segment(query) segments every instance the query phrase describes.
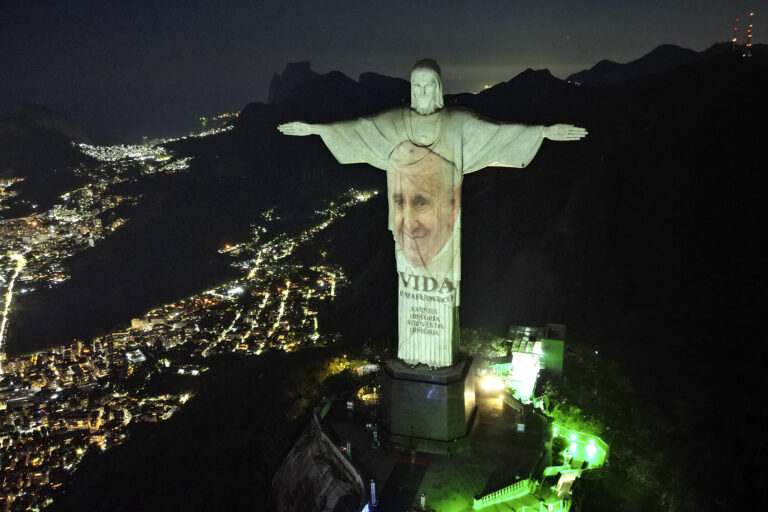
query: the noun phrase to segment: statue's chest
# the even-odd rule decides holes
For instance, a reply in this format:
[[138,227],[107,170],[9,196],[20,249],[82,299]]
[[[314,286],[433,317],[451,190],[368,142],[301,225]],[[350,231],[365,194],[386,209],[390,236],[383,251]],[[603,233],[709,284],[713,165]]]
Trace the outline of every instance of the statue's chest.
[[438,132],[437,116],[421,117],[423,116],[412,116],[410,127],[411,137],[413,142],[420,145],[431,145],[436,141],[439,135]]

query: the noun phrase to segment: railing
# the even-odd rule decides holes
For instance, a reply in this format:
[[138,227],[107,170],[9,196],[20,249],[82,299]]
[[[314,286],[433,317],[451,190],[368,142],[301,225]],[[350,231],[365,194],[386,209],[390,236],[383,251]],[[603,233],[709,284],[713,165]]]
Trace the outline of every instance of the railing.
[[529,479],[525,479],[481,497],[482,498],[475,497],[473,507],[474,510],[478,510],[504,501],[521,497],[529,493],[531,489],[531,482]]
[[555,466],[549,466],[544,469],[542,474],[542,478],[545,478],[554,475],[558,474],[564,471],[568,471],[574,469],[570,465],[566,464],[567,465]]
[[[610,446],[604,441],[600,437],[567,428],[553,421],[553,436],[557,436],[565,439],[567,443],[570,443],[572,455],[576,460],[583,461],[587,461],[590,465],[589,469],[593,469],[602,466],[605,462],[609,454]],[[575,453],[573,448],[576,448]]]
[[556,502],[545,505],[544,502],[540,502],[538,506],[530,507],[532,506],[523,506],[520,512],[563,512],[567,511],[569,507],[566,501],[561,500]]

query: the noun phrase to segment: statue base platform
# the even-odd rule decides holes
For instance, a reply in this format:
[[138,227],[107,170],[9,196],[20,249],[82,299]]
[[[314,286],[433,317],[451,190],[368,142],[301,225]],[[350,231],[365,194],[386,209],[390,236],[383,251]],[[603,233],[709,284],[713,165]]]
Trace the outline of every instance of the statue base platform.
[[451,453],[467,447],[476,415],[473,359],[468,356],[449,367],[431,370],[425,365],[419,365],[413,368],[399,360],[391,360],[387,363],[382,380],[382,410],[386,437],[394,445],[401,448],[432,453]]

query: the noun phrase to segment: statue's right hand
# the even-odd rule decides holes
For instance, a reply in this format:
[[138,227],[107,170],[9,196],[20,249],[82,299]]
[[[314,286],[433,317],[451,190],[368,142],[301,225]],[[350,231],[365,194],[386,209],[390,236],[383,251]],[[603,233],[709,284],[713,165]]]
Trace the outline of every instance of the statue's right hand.
[[291,122],[282,124],[277,127],[278,131],[285,135],[297,136],[301,136],[312,135],[314,132],[311,124],[302,122]]

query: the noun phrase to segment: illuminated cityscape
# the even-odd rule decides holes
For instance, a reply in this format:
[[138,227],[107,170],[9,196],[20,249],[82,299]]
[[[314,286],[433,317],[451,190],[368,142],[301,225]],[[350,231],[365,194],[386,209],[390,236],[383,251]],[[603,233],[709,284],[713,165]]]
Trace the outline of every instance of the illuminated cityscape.
[[[340,268],[322,263],[306,268],[295,260],[293,253],[353,207],[371,199],[377,192],[350,190],[315,212],[314,223],[295,234],[282,233],[267,240],[268,225],[279,218],[274,210],[263,212],[263,225],[253,226],[250,239],[223,247],[220,252],[229,256],[242,277],[149,311],[141,318],[134,318],[129,329],[23,356],[6,356],[3,343],[12,316],[14,295],[33,293],[38,287],[49,287],[68,279],[67,262],[76,253],[93,247],[131,219],[110,215],[119,204],[134,203],[140,198],[115,193],[115,184],[138,181],[152,174],[181,172],[188,168],[189,158],[177,158],[163,145],[180,139],[165,139],[141,145],[96,146],[81,144],[77,147],[94,162],[74,169],[88,183],[62,195],[48,211],[0,221],[3,302],[0,329],[0,462],[4,477],[0,482],[0,507],[9,510],[37,509],[52,502],[54,490],[64,484],[89,449],[105,450],[125,439],[129,423],[166,421],[191,397],[191,393],[153,394],[146,389],[155,376],[171,373],[193,377],[207,371],[206,358],[230,351],[253,356],[271,348],[293,351],[307,344],[323,344],[327,341],[318,328],[318,306],[333,299],[346,278]],[[24,178],[9,178],[0,183],[0,205],[4,206],[20,197],[14,186]],[[225,126],[212,128],[191,137],[206,136],[231,129]],[[112,218],[107,225],[101,219]]]
[[[104,450],[125,440],[127,424],[139,421],[160,421],[170,418],[190,397],[189,393],[154,395],[145,393],[144,388],[153,377],[167,372],[195,376],[207,370],[205,358],[227,351],[255,355],[271,347],[291,352],[307,344],[321,344],[327,341],[318,331],[317,308],[322,302],[332,300],[345,278],[340,269],[324,264],[305,269],[290,258],[296,249],[313,238],[349,209],[370,199],[376,193],[351,190],[316,213],[316,223],[294,235],[280,235],[269,241],[261,242],[265,226],[254,227],[251,240],[221,249],[233,257],[235,266],[242,271],[242,277],[217,287],[149,311],[143,318],[133,319],[128,330],[22,357],[6,357],[2,363],[3,379],[0,383],[0,413],[3,480],[0,495],[5,503],[42,504],[51,502],[53,491],[64,482],[91,445]],[[267,224],[275,213],[269,210],[263,217]]]
[[[75,175],[87,182],[85,186],[62,194],[49,210],[22,217],[0,220],[0,278],[3,290],[3,306],[0,327],[0,354],[4,354],[3,343],[15,293],[27,294],[42,286],[53,286],[68,279],[65,261],[81,251],[91,248],[126,223],[127,219],[114,215],[114,210],[121,204],[135,204],[138,198],[121,194],[115,191],[115,185],[126,182],[134,182],[152,174],[180,172],[188,168],[189,158],[175,158],[162,144],[179,139],[169,139],[141,145],[92,146],[83,143],[78,146],[82,153],[93,159],[93,163],[80,165],[73,170]],[[0,208],[8,210],[15,201],[26,202],[14,186],[24,181],[24,177],[11,177],[0,182]],[[230,129],[226,127],[212,129],[196,136],[215,134]]]

